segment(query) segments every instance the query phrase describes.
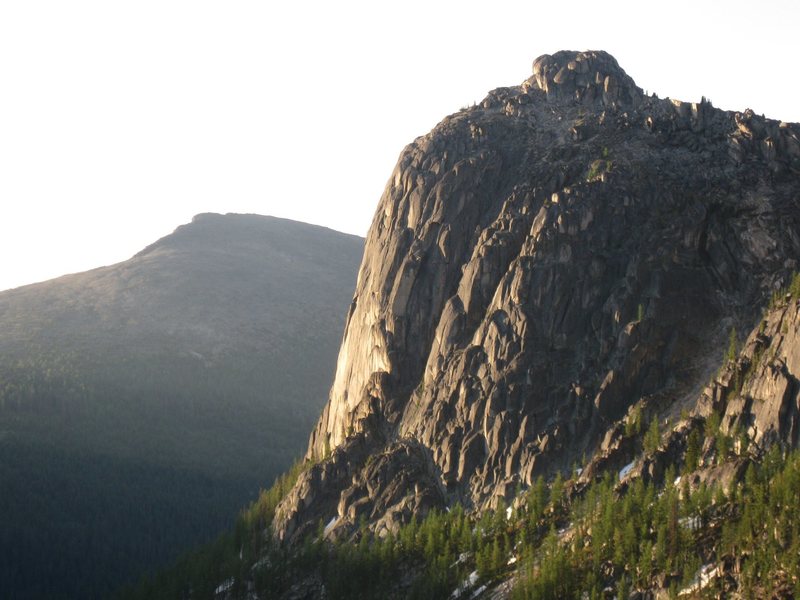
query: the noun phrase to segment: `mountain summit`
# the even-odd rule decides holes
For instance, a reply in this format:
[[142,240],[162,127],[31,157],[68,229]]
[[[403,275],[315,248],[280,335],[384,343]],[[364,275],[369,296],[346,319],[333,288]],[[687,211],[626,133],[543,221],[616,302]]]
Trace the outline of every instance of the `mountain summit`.
[[634,106],[643,100],[643,92],[618,64],[615,58],[604,51],[585,52],[562,51],[552,55],[544,55],[536,59],[533,64],[533,76],[523,84],[523,89],[535,88],[544,92],[550,101],[568,101],[573,100],[579,103],[600,106]]
[[607,451],[618,425],[636,405],[663,419],[693,406],[720,364],[731,330],[750,331],[774,291],[788,284],[800,257],[800,127],[753,114],[716,109],[709,101],[684,102],[647,96],[606,52],[560,52],[535,59],[532,76],[520,85],[492,90],[481,103],[452,115],[403,150],[381,198],[368,236],[329,400],[310,438],[307,457],[315,461],[276,510],[273,529],[283,542],[301,539],[323,521],[329,539],[350,537],[362,523],[379,537],[395,532],[414,515],[459,504],[474,509],[511,501],[540,475],[552,477]]

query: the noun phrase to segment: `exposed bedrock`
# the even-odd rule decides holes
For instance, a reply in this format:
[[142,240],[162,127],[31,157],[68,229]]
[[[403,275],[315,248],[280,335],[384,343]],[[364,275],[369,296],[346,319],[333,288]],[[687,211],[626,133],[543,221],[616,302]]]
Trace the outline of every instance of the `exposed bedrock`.
[[403,150],[379,203],[368,237],[328,403],[311,437],[307,456],[320,461],[280,509],[274,525],[279,536],[291,538],[299,523],[336,520],[336,536],[353,530],[362,517],[374,529],[388,528],[413,513],[458,502],[475,507],[512,494],[540,474],[547,476],[596,451],[606,428],[642,397],[656,397],[664,404],[695,396],[720,362],[730,327],[748,330],[773,290],[786,283],[800,256],[800,127],[744,113],[723,112],[706,102],[687,103],[645,96],[611,56],[602,52],[561,52],[535,60],[533,76],[519,86],[492,90],[481,103],[450,116]]

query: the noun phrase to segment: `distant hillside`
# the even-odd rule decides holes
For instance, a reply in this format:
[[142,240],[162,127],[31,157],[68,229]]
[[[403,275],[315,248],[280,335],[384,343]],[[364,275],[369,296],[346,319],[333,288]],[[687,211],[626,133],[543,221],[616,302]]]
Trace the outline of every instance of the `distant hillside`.
[[61,597],[102,597],[118,584],[173,558],[181,549],[208,538],[233,521],[236,511],[299,455],[327,394],[364,240],[316,226],[271,217],[203,214],[123,263],[0,293],[0,512],[0,596],[20,598]]

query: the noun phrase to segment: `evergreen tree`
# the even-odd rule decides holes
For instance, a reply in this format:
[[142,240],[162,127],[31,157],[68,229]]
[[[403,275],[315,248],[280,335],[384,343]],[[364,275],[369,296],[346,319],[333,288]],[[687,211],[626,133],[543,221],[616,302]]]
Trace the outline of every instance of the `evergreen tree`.
[[661,439],[661,435],[657,418],[654,417],[651,421],[649,428],[645,435],[643,443],[644,449],[646,453],[651,453],[658,449]]
[[687,441],[687,446],[685,456],[685,473],[690,473],[697,469],[701,450],[701,444],[702,444],[699,432],[694,428],[689,435]]

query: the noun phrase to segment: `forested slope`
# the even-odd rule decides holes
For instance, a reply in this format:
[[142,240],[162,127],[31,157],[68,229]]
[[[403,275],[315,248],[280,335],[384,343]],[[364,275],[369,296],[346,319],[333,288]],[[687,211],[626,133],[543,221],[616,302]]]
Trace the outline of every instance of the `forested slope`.
[[232,522],[239,507],[255,497],[300,451],[326,395],[362,249],[362,239],[322,228],[271,217],[203,214],[123,263],[0,293],[0,596],[19,598],[104,598],[114,587],[174,558],[181,549],[211,538]]

